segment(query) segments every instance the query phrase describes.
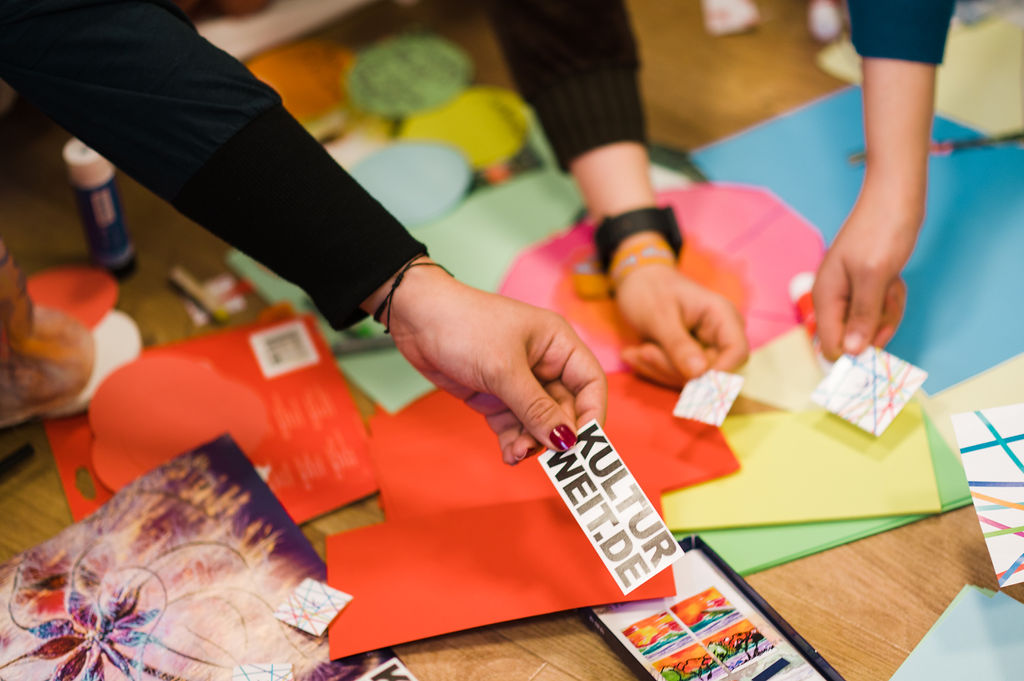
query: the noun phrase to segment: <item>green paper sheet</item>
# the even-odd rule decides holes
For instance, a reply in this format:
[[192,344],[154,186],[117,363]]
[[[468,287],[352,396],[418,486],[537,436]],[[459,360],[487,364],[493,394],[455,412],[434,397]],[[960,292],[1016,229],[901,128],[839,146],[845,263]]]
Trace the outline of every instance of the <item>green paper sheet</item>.
[[[701,537],[740,574],[747,575],[809,555],[920,520],[928,515],[901,515],[866,519],[823,522],[753,528],[743,528],[700,532]],[[969,490],[958,456],[946,443],[926,413],[924,419],[943,513],[970,504]]]

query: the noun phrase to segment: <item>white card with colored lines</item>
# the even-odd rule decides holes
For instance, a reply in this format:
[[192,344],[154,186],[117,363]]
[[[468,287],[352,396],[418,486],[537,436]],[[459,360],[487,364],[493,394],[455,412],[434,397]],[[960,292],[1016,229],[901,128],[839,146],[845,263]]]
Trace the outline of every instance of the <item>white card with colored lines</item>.
[[292,665],[288,663],[252,663],[240,665],[234,668],[232,675],[232,681],[293,681]]
[[745,379],[738,375],[715,370],[710,370],[702,375],[687,382],[673,411],[673,416],[690,419],[717,426],[721,425],[740,392]]
[[858,356],[844,355],[837,360],[828,374],[818,386],[811,397],[812,401],[860,428],[877,436],[882,434],[927,378],[927,372],[898,358],[883,350],[874,347],[870,347]]
[[306,578],[289,596],[285,603],[281,604],[273,614],[277,619],[316,636],[322,636],[335,616],[352,600],[352,596],[313,579]]
[[1024,403],[952,415],[952,420],[973,502],[1000,586],[1024,582]]

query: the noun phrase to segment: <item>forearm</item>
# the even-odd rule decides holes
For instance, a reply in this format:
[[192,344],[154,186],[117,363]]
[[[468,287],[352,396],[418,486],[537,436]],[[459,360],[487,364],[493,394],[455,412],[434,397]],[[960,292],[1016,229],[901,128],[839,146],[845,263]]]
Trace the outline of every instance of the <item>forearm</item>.
[[901,221],[918,225],[923,217],[927,185],[927,170],[933,111],[935,68],[933,64],[886,59],[866,58],[863,63],[864,77],[863,95],[864,103],[864,123],[867,155],[865,176],[861,200],[872,202],[889,211]]

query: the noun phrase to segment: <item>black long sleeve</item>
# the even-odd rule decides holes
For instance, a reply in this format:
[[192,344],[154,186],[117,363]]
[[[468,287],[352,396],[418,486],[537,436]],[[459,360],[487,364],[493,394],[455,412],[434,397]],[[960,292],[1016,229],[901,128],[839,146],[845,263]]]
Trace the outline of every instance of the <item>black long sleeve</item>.
[[490,6],[492,21],[513,75],[521,92],[534,108],[563,167],[581,153],[604,144],[620,141],[645,141],[645,127],[637,79],[639,64],[636,45],[626,10],[621,0],[493,0]]
[[281,107],[279,97],[233,58],[205,41],[170,0],[0,0],[0,77],[65,128],[198,223],[306,290],[330,322],[340,327],[363,316],[356,306],[410,258],[426,249],[352,179]]

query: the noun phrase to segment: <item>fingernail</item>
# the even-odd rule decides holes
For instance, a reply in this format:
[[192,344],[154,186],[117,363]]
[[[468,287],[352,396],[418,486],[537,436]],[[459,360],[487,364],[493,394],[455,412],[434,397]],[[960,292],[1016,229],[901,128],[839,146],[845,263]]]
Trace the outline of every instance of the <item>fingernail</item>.
[[565,451],[571,448],[576,442],[576,437],[574,433],[568,426],[563,424],[554,428],[549,437],[552,443],[560,451]]
[[844,339],[843,348],[847,354],[858,354],[863,342],[863,336],[860,332],[854,331],[847,334]]

